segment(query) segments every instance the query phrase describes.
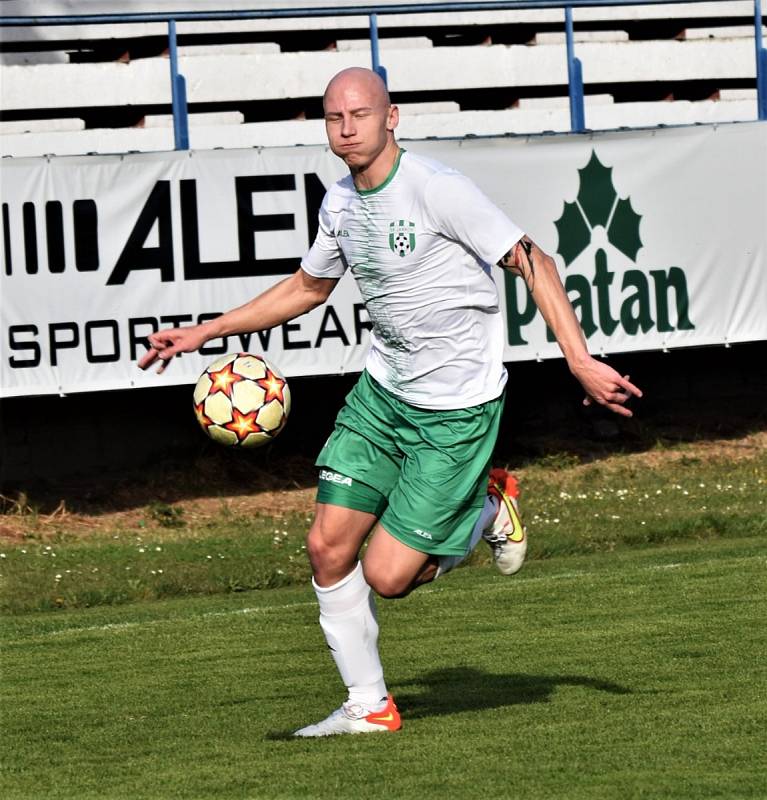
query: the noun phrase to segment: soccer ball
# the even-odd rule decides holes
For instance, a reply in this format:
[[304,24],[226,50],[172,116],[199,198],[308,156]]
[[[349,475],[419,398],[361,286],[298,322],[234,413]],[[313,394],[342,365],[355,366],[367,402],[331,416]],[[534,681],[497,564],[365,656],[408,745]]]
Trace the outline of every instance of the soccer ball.
[[238,447],[259,447],[272,440],[285,426],[291,403],[289,386],[278,370],[261,356],[245,353],[235,353],[218,358],[202,373],[194,388],[194,410],[200,426],[215,441],[224,445]]

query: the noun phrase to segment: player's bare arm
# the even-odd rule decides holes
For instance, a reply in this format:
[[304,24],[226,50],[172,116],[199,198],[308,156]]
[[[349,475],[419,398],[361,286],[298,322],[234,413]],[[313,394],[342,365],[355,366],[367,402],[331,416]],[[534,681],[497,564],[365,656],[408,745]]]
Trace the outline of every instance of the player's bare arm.
[[625,405],[632,396],[641,397],[643,393],[629,381],[629,376],[622,376],[605,363],[590,356],[582,330],[559,276],[554,260],[540,249],[529,237],[524,236],[499,260],[499,266],[509,270],[522,277],[543,317],[555,336],[573,374],[580,382],[586,392],[585,405],[596,402],[623,416],[632,416],[632,412]]
[[315,278],[300,268],[296,273],[278,283],[244,305],[200,325],[165,329],[149,335],[150,350],[137,362],[140,368],[145,369],[157,361],[162,361],[157,372],[162,372],[173,357],[179,353],[196,351],[208,341],[220,337],[269,329],[302,315],[325,302],[337,284],[337,279]]

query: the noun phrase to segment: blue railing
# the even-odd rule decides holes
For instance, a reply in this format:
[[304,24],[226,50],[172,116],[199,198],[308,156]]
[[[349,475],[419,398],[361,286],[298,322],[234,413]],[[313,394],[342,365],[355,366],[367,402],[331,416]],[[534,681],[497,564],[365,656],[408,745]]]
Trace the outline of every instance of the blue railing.
[[[389,14],[559,8],[564,8],[571,131],[578,132],[585,130],[584,97],[581,61],[575,56],[572,8],[600,6],[653,5],[702,2],[711,0],[477,0],[473,2],[409,3],[386,5],[367,5],[335,7],[283,8],[240,10],[65,15],[0,17],[0,27],[119,24],[130,23],[167,23],[168,30],[171,87],[175,149],[189,149],[188,117],[185,80],[178,68],[176,22],[355,16],[368,16],[369,24],[372,68],[386,81],[386,70],[380,60],[378,33],[378,16]],[[767,120],[767,49],[763,46],[761,0],[754,0],[755,50],[756,60],[757,114],[758,120]]]

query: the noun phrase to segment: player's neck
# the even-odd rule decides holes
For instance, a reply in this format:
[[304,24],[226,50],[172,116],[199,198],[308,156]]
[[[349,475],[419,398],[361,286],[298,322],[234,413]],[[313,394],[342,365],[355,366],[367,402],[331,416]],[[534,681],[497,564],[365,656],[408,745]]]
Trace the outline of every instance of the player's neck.
[[375,159],[367,165],[357,170],[352,170],[352,176],[357,190],[367,191],[374,190],[386,182],[395,166],[400,155],[400,149],[396,141],[392,139]]

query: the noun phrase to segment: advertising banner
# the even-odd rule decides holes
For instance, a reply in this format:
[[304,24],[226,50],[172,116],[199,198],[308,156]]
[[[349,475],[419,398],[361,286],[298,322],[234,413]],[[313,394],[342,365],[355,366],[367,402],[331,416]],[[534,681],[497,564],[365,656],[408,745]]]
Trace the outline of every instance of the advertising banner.
[[[369,319],[350,274],[342,279],[326,305],[277,329],[210,342],[200,353],[178,357],[162,376],[136,369],[147,334],[162,327],[195,324],[242,304],[297,269],[318,228],[317,213],[326,188],[347,169],[326,147],[264,149],[3,160],[0,266],[0,397],[192,383],[214,356],[239,350],[265,354],[288,376],[340,374],[362,370],[368,345]],[[752,123],[597,134],[406,142],[404,147],[452,166],[469,176],[555,260],[593,353],[604,354],[767,339],[767,123]],[[560,353],[521,280],[496,268],[495,277],[506,324],[505,361],[556,358]]]

